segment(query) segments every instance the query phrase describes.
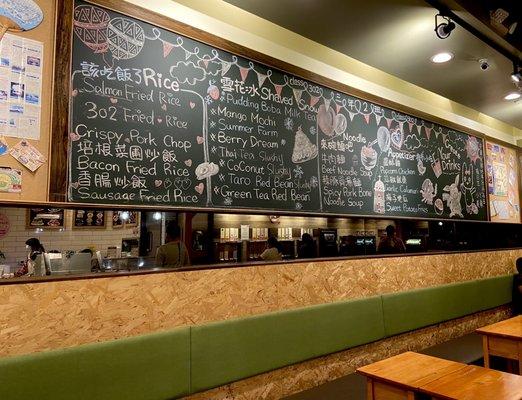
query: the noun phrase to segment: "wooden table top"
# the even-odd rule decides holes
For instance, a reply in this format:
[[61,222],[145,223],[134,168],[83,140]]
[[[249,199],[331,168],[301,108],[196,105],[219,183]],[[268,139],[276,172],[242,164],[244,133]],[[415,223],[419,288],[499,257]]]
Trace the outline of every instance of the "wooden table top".
[[387,382],[412,389],[416,389],[427,383],[438,379],[446,375],[466,367],[466,365],[459,363],[430,356],[413,352],[406,352],[396,356],[367,365],[357,369],[357,372],[370,378]]
[[522,340],[522,315],[520,315],[515,317],[505,320],[483,327],[476,330],[477,333],[485,335],[504,337],[513,339],[518,340]]
[[420,390],[425,393],[441,398],[463,400],[522,400],[522,376],[502,372],[472,365],[466,365],[465,368],[459,369],[436,380],[430,382],[422,386]]

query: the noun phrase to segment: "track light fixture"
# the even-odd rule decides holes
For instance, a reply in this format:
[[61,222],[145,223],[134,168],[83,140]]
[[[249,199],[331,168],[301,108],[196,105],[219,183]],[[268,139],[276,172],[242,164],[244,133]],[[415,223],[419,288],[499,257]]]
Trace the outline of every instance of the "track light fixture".
[[522,69],[518,64],[514,62],[513,65],[513,73],[511,74],[511,78],[513,82],[518,84],[519,83],[522,81]]
[[[450,18],[443,15],[439,13],[440,14],[436,14],[435,19],[435,30],[437,37],[441,39],[445,39],[449,37],[451,33],[455,28],[456,26],[454,22],[450,20]],[[442,19],[442,22],[439,22],[439,18]]]

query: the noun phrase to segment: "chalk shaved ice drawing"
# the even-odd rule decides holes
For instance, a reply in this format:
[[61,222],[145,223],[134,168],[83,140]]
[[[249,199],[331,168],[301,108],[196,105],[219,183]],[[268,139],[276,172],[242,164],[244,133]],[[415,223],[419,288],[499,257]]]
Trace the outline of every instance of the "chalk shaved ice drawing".
[[109,49],[116,59],[131,59],[137,56],[141,51],[145,42],[145,34],[143,28],[138,23],[118,16],[110,21],[107,27],[107,40]]
[[383,153],[387,153],[390,148],[390,144],[391,142],[390,133],[387,127],[382,126],[378,128],[377,133],[377,142],[380,149]]
[[198,180],[200,180],[211,177],[219,172],[219,166],[214,163],[210,162],[203,162],[196,167],[195,173]]
[[74,32],[79,39],[88,47],[96,53],[104,53],[108,51],[107,34],[107,27],[110,20],[109,14],[105,11],[97,7],[89,5],[80,5],[74,8]]
[[0,41],[7,31],[25,31],[30,30],[38,26],[43,21],[43,13],[39,6],[32,0],[0,0]]
[[450,210],[450,218],[457,216],[463,218],[462,211],[461,200],[462,194],[459,190],[459,175],[456,175],[455,181],[451,185],[447,185],[442,189],[447,193],[443,193],[443,199],[447,204]]
[[314,159],[318,153],[318,149],[316,145],[312,143],[308,137],[304,134],[300,125],[295,135],[295,139],[292,157],[292,162],[297,163],[302,163]]
[[332,108],[325,109],[327,108],[323,104],[319,106],[317,117],[318,125],[322,132],[327,136],[333,136],[335,131],[336,125],[336,114]]
[[361,149],[361,162],[363,166],[364,166],[366,170],[370,170],[374,168],[376,166],[377,160],[377,151],[370,146],[363,146]]
[[422,185],[421,189],[422,201],[427,204],[432,205],[433,201],[437,194],[437,184],[433,185],[432,181],[429,179],[425,179]]
[[335,122],[336,126],[335,127],[335,131],[338,135],[342,135],[346,130],[347,126],[347,118],[342,114],[340,113],[336,115]]

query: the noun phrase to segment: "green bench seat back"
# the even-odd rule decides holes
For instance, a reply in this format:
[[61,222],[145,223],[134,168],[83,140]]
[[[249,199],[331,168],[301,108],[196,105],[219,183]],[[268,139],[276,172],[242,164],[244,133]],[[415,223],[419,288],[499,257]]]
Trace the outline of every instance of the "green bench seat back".
[[238,319],[194,326],[191,333],[191,373],[192,391],[195,392],[221,385],[257,374],[309,359],[381,339],[385,336],[382,315],[382,305],[380,296],[370,298],[319,305]]
[[512,296],[512,275],[462,282],[382,295],[385,328],[387,337],[463,316],[505,304],[510,303]]
[[189,394],[190,384],[190,331],[188,327],[170,331],[69,348],[0,359],[0,399],[11,400],[164,400]]

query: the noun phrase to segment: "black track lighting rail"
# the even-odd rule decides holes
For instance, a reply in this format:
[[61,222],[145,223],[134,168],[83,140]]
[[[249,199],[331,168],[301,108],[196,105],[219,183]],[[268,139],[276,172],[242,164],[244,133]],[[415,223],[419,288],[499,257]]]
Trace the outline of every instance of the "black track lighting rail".
[[504,47],[475,27],[461,18],[456,14],[445,4],[439,0],[425,0],[429,5],[438,10],[440,14],[449,18],[460,26],[491,47],[508,59],[518,65],[522,64],[522,58],[519,51],[515,54]]

